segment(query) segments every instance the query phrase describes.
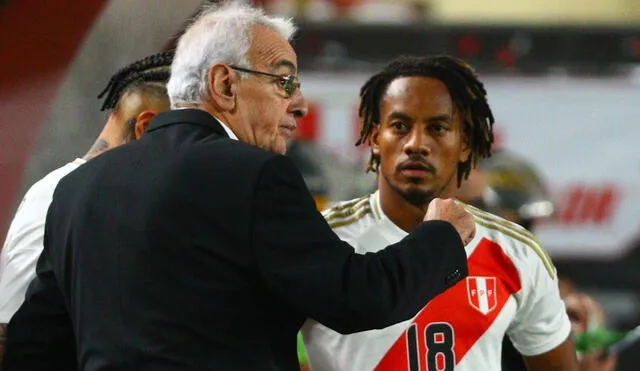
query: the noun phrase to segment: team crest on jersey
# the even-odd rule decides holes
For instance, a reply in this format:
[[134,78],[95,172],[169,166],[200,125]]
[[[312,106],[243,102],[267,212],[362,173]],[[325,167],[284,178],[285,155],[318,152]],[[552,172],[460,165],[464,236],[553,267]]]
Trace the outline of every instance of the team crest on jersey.
[[466,278],[468,299],[470,304],[478,311],[485,315],[491,312],[497,305],[496,277],[486,277],[472,276]]

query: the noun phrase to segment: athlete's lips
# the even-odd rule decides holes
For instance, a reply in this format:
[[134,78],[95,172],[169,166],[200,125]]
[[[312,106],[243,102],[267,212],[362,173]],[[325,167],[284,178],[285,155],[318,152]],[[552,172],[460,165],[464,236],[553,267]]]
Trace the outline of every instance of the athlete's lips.
[[425,162],[419,161],[410,160],[404,162],[397,167],[401,171],[407,170],[416,171],[421,171],[431,173],[435,173],[435,168],[431,165]]

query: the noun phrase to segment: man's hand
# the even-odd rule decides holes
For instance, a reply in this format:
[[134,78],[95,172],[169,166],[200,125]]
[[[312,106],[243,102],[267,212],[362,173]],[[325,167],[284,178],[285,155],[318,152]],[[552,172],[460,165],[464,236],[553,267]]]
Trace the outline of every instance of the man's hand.
[[[605,325],[605,319],[604,312],[600,304],[591,297],[577,291],[566,296],[564,300],[566,307],[567,313],[572,323],[572,331],[575,333],[581,333],[586,331],[592,327],[601,327]],[[596,352],[587,352],[580,360],[580,371],[614,371],[617,363],[617,357],[612,355],[604,356]]]
[[460,205],[452,199],[445,199],[435,198],[430,203],[423,221],[438,220],[446,221],[452,224],[459,234],[464,245],[468,244],[473,238],[475,234],[475,224],[472,216]]
[[583,333],[593,327],[598,328],[605,326],[605,316],[602,308],[591,296],[577,292],[575,292],[568,295],[563,299],[566,307],[567,313],[572,323],[572,331],[575,333]]

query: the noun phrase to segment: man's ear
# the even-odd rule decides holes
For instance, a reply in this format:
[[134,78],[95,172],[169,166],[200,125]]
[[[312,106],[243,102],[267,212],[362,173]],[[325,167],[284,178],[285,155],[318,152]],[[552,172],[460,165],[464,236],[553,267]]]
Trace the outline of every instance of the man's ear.
[[208,87],[210,99],[221,109],[224,111],[231,111],[235,108],[236,100],[236,86],[239,79],[239,75],[226,65],[222,64],[216,64],[210,68],[207,75],[208,79]]
[[142,111],[136,118],[136,122],[134,127],[134,131],[136,140],[140,139],[140,138],[149,125],[157,113],[150,111]]
[[458,161],[461,163],[465,163],[470,159],[471,149],[469,141],[469,137],[466,132],[462,131],[461,132],[461,150]]
[[369,143],[372,149],[372,152],[375,157],[379,156],[380,149],[379,148],[379,124],[374,123],[369,136]]

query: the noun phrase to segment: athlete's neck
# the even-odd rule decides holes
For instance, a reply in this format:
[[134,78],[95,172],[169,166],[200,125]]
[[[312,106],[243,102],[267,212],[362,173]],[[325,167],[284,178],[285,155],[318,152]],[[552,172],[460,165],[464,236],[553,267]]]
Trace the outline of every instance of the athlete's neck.
[[[380,201],[380,205],[384,213],[396,226],[409,233],[412,231],[423,221],[429,205],[433,198],[411,199],[403,195],[386,181],[383,176],[378,175],[378,186]],[[455,189],[452,188],[450,180],[445,186],[435,193],[434,197],[443,198],[455,198]]]
[[389,185],[386,181],[382,180],[380,175],[378,185],[381,209],[384,213],[396,226],[409,233],[415,229],[423,220],[428,206],[428,203],[421,208],[411,203]]
[[125,143],[127,138],[124,134],[124,128],[113,119],[107,120],[107,122],[102,131],[92,146],[84,157],[85,160],[88,160],[99,155],[100,154]]
[[111,146],[109,142],[106,138],[100,137],[99,136],[87,153],[83,158],[86,160],[90,160],[90,159],[95,157],[102,153],[103,153],[111,148]]

